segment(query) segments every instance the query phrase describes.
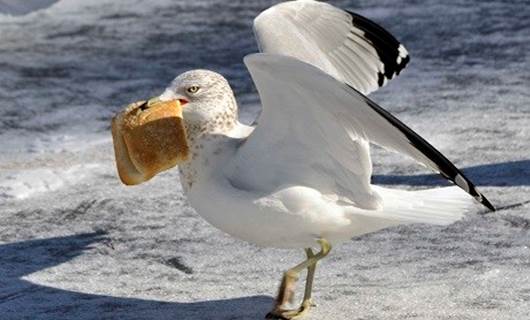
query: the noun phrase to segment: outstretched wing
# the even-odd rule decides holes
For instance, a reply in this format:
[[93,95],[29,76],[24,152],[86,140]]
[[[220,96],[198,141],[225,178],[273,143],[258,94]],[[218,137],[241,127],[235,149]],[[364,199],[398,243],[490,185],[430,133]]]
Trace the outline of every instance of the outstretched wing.
[[265,192],[281,187],[279,183],[312,187],[326,194],[337,194],[342,201],[351,201],[361,208],[378,208],[382,202],[370,186],[371,166],[368,145],[369,141],[407,155],[444,176],[467,192],[477,200],[493,211],[493,206],[449,160],[416,133],[375,103],[351,87],[338,81],[315,67],[291,57],[266,54],[255,54],[245,57],[245,62],[257,87],[263,107],[256,129],[239,148],[228,175],[234,185]]
[[342,10],[326,3],[309,0],[300,0],[282,3],[274,6],[261,13],[254,21],[254,30],[261,52],[292,56],[317,67],[341,81],[347,83],[363,94],[367,94],[378,89],[399,73],[409,63],[409,56],[407,50],[386,30],[372,21],[357,14]]

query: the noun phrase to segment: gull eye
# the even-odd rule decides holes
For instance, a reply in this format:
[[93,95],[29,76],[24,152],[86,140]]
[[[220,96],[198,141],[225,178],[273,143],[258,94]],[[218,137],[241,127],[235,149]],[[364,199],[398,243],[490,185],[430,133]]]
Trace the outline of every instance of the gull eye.
[[198,87],[200,86],[191,86],[189,87],[188,87],[186,91],[189,93],[193,94],[198,92],[200,88]]

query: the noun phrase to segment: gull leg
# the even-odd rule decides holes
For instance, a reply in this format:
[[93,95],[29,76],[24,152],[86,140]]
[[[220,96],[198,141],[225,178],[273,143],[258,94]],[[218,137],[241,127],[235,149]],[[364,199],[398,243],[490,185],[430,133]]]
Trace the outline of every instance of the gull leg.
[[[309,266],[308,265],[307,272],[306,282],[302,306],[302,307],[306,304],[310,306],[314,306],[311,299],[311,295],[313,283],[316,267],[316,261],[315,263]],[[308,259],[315,257],[315,255],[310,247],[306,249],[306,254]]]
[[[317,262],[328,254],[331,249],[331,245],[324,239],[319,239],[318,241],[321,246],[321,251],[314,255],[310,248],[306,249],[307,259],[303,262],[285,272],[282,280],[273,310],[267,314],[266,319],[299,319],[306,315],[312,305],[311,294],[314,276]],[[307,267],[307,276],[306,283],[302,305],[298,309],[292,310],[287,309],[287,304],[293,300],[295,286],[299,273]]]

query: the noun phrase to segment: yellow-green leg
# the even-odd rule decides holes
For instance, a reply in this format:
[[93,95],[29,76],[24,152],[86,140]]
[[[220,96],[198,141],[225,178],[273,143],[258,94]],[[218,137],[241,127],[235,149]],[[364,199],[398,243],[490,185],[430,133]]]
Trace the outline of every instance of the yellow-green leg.
[[[307,302],[308,306],[312,306],[311,295],[316,267],[316,261],[315,263],[309,266],[308,265],[307,272],[306,282],[303,301],[302,305],[303,307]],[[306,249],[306,254],[308,259],[315,257],[315,255],[310,247]]]
[[[324,239],[319,239],[318,242],[322,249],[316,254],[314,254],[310,247],[306,249],[307,259],[303,262],[285,272],[278,293],[273,310],[267,314],[266,319],[288,319],[292,320],[299,319],[306,315],[309,311],[312,305],[311,294],[316,266],[317,262],[328,254],[331,249],[331,245]],[[307,268],[307,275],[303,301],[301,305],[298,309],[291,310],[287,309],[287,305],[293,300],[295,286],[300,272]]]

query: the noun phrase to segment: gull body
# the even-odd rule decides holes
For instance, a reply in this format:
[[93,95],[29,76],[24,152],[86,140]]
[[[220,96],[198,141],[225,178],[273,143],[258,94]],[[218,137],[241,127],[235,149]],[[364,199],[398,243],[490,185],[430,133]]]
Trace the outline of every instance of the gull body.
[[[353,237],[398,224],[418,222],[448,224],[461,217],[464,212],[473,206],[473,200],[464,192],[455,188],[448,188],[414,192],[388,189],[369,185],[371,195],[363,195],[356,203],[335,193],[324,193],[314,187],[292,184],[289,169],[303,164],[298,161],[286,162],[278,169],[279,177],[273,168],[267,168],[265,176],[253,171],[257,167],[242,168],[239,159],[241,149],[256,128],[239,123],[237,116],[237,104],[228,82],[219,74],[204,70],[194,70],[177,77],[163,95],[163,99],[181,99],[188,101],[183,112],[192,156],[188,162],[179,165],[180,180],[189,202],[203,218],[216,227],[237,238],[262,246],[284,248],[306,248],[314,245],[316,239],[325,238],[332,244],[337,244]],[[441,208],[427,208],[431,215],[413,216],[414,203],[420,208],[426,201],[441,204]],[[257,157],[249,161],[259,164],[256,158],[266,158],[268,153],[282,152],[282,150],[268,150],[269,145],[264,145],[253,153]],[[185,89],[193,84],[205,92],[193,95],[186,94]],[[290,145],[289,153],[297,153],[298,146]],[[374,208],[373,199],[382,202]],[[293,63],[289,58],[279,57],[289,63]],[[360,194],[368,192],[364,190],[358,190]]]
[[247,189],[231,181],[226,172],[230,172],[231,161],[245,137],[240,134],[250,131],[248,127],[238,123],[233,129],[223,134],[217,134],[197,140],[201,144],[200,151],[195,156],[193,169],[184,167],[180,169],[182,181],[190,181],[190,171],[196,172],[192,182],[187,185],[183,185],[189,202],[205,220],[221,230],[240,239],[265,247],[290,248],[305,248],[313,246],[318,238],[325,238],[334,244],[350,239],[355,236],[399,223],[380,217],[371,218],[365,215],[355,216],[356,207],[338,205],[332,196],[326,197],[315,189],[302,186],[287,186],[281,185],[269,191]]
[[[316,263],[328,254],[331,246],[363,234],[400,224],[414,223],[449,224],[459,219],[474,207],[474,200],[493,210],[493,206],[449,160],[420,136],[366,96],[398,75],[409,61],[408,52],[391,34],[373,22],[361,16],[313,0],[300,0],[279,4],[260,14],[254,22],[254,30],[262,53],[246,56],[245,61],[261,98],[262,112],[255,126],[245,126],[238,121],[236,100],[228,83],[220,74],[205,70],[189,71],[177,77],[159,98],[164,101],[179,100],[184,107],[182,112],[191,156],[187,162],[179,164],[180,180],[191,205],[205,219],[216,227],[235,237],[262,246],[289,248],[305,248],[308,259],[285,273],[275,305],[268,317],[283,319],[293,319],[304,315],[311,306],[311,290]],[[388,189],[371,185],[372,164],[369,151],[370,143],[374,143],[412,158],[439,173],[457,186],[416,191]],[[287,310],[298,274],[307,267],[308,273],[302,306],[296,310]],[[315,254],[310,248],[320,243],[321,251]]]

